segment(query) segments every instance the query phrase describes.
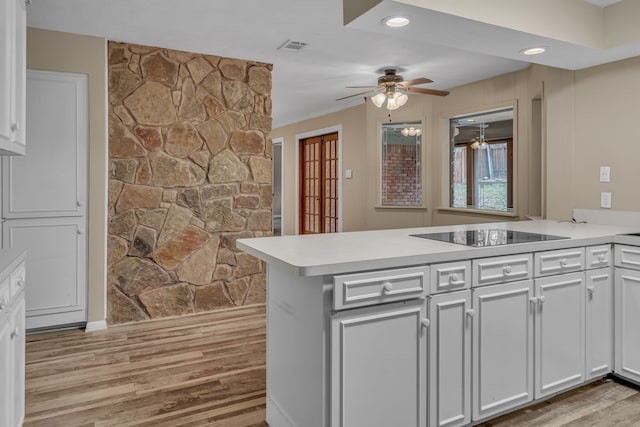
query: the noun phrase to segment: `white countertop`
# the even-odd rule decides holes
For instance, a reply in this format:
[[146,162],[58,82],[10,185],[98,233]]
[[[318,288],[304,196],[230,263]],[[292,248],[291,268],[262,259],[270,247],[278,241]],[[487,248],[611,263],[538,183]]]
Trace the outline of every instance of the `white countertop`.
[[[294,274],[305,276],[317,276],[421,264],[536,251],[558,249],[577,246],[612,243],[616,234],[640,231],[626,227],[541,220],[496,223],[351,232],[242,239],[236,241],[239,248],[269,263],[276,264]],[[479,248],[412,237],[411,234],[430,233],[434,232],[478,230],[487,228],[511,230],[568,237],[566,239]],[[635,239],[640,243],[640,238],[623,238],[619,243],[630,243]]]
[[26,257],[26,249],[7,248],[5,249],[0,249],[0,275],[1,277],[5,271],[8,275],[9,268],[21,261]]

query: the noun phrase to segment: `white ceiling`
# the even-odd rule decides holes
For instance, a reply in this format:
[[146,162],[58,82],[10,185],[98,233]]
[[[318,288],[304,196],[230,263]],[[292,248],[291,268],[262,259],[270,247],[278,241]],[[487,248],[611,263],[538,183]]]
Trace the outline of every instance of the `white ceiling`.
[[[337,102],[337,98],[357,92],[344,86],[373,85],[380,71],[387,66],[400,67],[406,80],[424,76],[435,81],[426,88],[445,89],[525,68],[530,65],[517,53],[523,48],[541,43],[559,50],[546,53],[540,63],[573,69],[634,55],[635,51],[619,53],[612,59],[603,52],[551,40],[534,35],[442,13],[437,13],[387,0],[346,27],[342,22],[342,0],[38,0],[34,0],[28,11],[28,25],[33,27],[100,36],[108,39],[273,63],[273,123],[275,127],[346,108],[364,102],[361,96]],[[395,33],[379,24],[380,15],[391,10],[412,12],[412,26]],[[276,49],[289,39],[310,44],[298,53]],[[604,0],[585,0],[603,7],[613,2]]]

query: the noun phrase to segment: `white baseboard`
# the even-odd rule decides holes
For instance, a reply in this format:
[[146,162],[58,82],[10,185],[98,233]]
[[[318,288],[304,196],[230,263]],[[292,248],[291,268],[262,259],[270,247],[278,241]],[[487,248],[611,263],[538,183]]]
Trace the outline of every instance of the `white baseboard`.
[[87,322],[85,330],[85,333],[93,332],[95,331],[106,330],[107,328],[107,324],[106,320],[101,320],[99,321]]

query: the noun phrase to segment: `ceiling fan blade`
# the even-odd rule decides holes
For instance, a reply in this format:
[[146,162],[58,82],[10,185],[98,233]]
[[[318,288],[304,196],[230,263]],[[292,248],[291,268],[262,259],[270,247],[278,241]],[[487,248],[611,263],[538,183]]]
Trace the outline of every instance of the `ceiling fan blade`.
[[336,101],[338,101],[353,97],[366,94],[371,92],[375,92],[377,90],[368,90],[370,91],[366,91],[354,94],[339,98],[336,99]]
[[346,88],[376,88],[379,86],[346,86]]
[[404,89],[409,92],[413,92],[432,95],[441,96],[446,96],[450,93],[448,91],[444,91],[429,89],[418,88],[412,87],[408,87]]
[[407,81],[401,82],[399,84],[405,87],[422,84],[430,83],[434,82],[433,81],[427,78],[421,77],[423,78],[419,78]]

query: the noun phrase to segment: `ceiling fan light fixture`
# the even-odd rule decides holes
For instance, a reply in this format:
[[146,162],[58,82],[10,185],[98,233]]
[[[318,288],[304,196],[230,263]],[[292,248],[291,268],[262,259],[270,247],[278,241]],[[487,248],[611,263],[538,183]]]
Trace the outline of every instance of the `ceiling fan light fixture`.
[[398,28],[403,27],[409,25],[410,21],[407,17],[401,16],[388,16],[390,17],[385,17],[382,21],[383,24],[388,27],[393,28]]
[[384,103],[386,99],[386,95],[384,93],[380,93],[370,98],[372,102],[376,107],[381,108]]
[[393,96],[394,100],[398,107],[403,107],[401,106],[405,105],[408,100],[408,96],[406,94],[399,92],[395,92]]
[[401,130],[401,134],[406,137],[407,136],[409,136],[409,130],[408,128],[404,128]]
[[395,110],[399,108],[400,108],[401,105],[398,104],[395,98],[396,97],[390,97],[387,99],[387,103],[386,106],[388,110]]

